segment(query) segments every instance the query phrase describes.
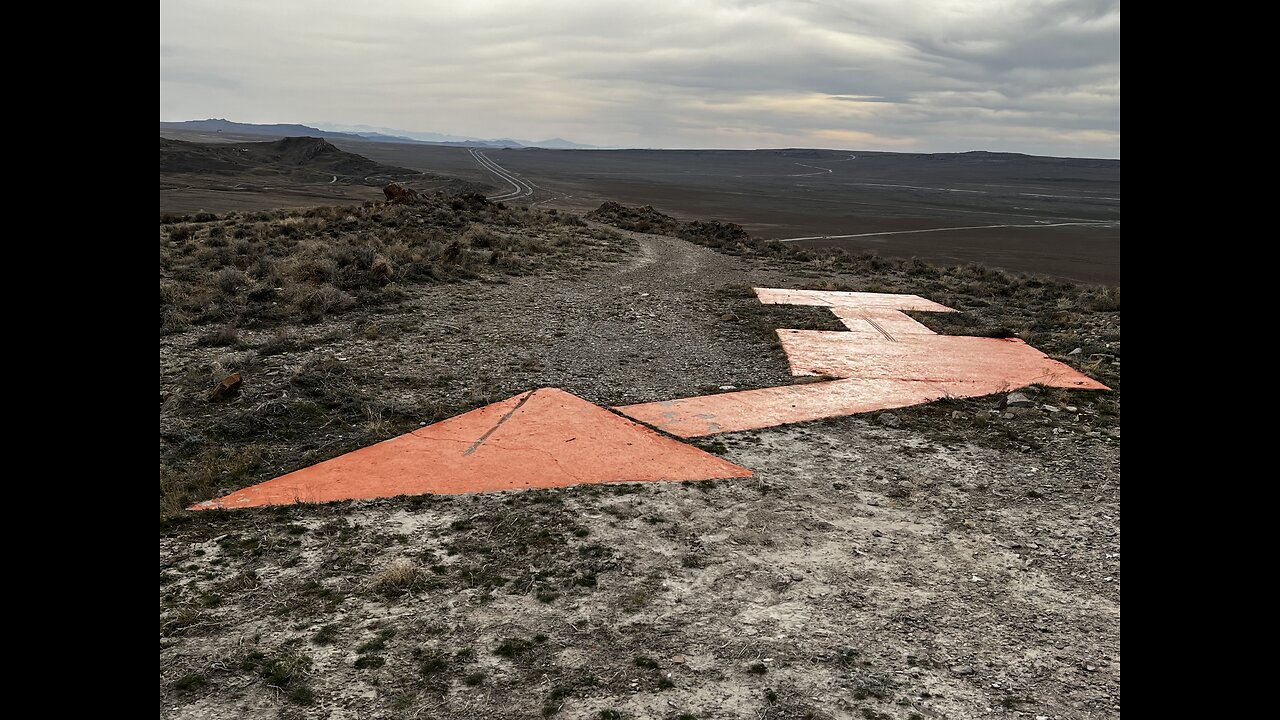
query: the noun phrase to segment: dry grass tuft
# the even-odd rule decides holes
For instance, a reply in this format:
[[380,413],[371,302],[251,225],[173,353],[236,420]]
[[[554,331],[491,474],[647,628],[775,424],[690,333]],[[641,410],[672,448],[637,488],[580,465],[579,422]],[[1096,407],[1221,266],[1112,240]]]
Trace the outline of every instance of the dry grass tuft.
[[422,571],[411,559],[401,557],[394,560],[384,567],[372,578],[371,587],[375,593],[389,597],[396,597],[416,589],[423,583],[424,575]]

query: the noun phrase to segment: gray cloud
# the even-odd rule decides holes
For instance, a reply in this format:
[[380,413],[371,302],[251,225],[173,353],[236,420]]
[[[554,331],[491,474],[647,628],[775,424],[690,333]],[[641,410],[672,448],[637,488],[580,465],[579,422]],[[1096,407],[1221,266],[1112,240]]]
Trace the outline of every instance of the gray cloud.
[[1013,4],[980,0],[804,2],[797,0],[613,3],[565,0],[454,3],[389,0],[374,3],[232,0],[161,0],[161,119],[222,117],[251,122],[341,122],[489,137],[565,137],[594,144],[657,147],[754,147],[809,146],[930,151],[989,149],[1064,155],[1120,157],[1120,7],[1112,0],[1027,0]]

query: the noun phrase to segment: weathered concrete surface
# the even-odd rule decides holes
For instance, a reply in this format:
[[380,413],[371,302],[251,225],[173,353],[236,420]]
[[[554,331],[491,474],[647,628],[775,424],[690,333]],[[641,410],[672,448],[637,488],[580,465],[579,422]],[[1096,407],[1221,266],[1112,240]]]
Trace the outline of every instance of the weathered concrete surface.
[[1104,385],[1049,357],[1019,339],[936,335],[899,335],[892,340],[861,333],[789,330],[779,330],[778,335],[790,362],[794,375],[870,379],[892,379],[1006,384],[1009,389],[1032,384],[1085,389],[1106,389]]
[[936,335],[929,328],[897,310],[869,307],[862,308],[842,307],[831,307],[830,309],[851,332],[866,334],[876,334],[892,340],[901,335],[911,334]]
[[954,309],[912,294],[799,290],[776,288],[753,288],[762,304],[784,304],[852,308],[880,308],[894,310],[940,312],[955,312]]
[[857,378],[702,396],[622,407],[620,411],[670,434],[682,437],[695,437],[727,432],[755,429],[919,404],[949,396],[958,397],[978,396],[1000,391],[1003,387],[981,383],[935,382],[885,378]]

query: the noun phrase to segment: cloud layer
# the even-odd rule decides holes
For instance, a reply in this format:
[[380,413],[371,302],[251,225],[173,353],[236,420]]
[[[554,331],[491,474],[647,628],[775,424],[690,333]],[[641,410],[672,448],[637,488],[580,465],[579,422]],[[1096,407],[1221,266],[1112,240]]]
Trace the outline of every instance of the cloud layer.
[[1120,9],[1118,0],[854,0],[819,2],[796,0],[649,0],[622,4],[579,0],[474,0],[464,3],[387,0],[365,3],[306,0],[161,0],[160,119],[223,117],[244,122],[355,123],[483,137],[563,138],[606,146],[743,148],[797,146],[924,151],[1002,150],[1057,155],[1120,157]]

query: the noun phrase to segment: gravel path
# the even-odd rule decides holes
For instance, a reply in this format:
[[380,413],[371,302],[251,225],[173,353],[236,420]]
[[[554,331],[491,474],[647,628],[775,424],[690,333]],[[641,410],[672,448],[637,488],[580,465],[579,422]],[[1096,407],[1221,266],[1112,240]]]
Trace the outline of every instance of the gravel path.
[[747,282],[749,275],[743,264],[736,259],[710,249],[676,238],[622,230],[598,223],[590,223],[594,227],[622,235],[636,241],[640,249],[635,260],[601,280],[607,284],[642,288],[650,292],[662,292],[677,296],[687,296],[694,286],[721,286],[727,284]]
[[[676,238],[619,231],[639,243],[635,257],[623,265],[511,279],[502,285],[446,285],[417,288],[399,323],[405,329],[401,337],[353,343],[344,354],[350,363],[389,378],[384,391],[399,396],[399,403],[478,404],[499,400],[538,386],[555,386],[600,404],[610,405],[668,399],[712,391],[722,386],[765,387],[793,382],[786,361],[770,335],[737,316],[744,310],[767,312],[745,289],[753,283],[779,281],[775,273],[751,273],[740,261]],[[403,378],[452,378],[428,389],[401,382]]]

